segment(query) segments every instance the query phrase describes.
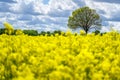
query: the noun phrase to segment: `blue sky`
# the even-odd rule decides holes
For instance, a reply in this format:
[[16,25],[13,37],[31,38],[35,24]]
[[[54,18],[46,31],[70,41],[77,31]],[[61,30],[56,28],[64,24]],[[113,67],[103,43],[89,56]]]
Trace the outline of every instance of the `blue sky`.
[[102,23],[103,27],[102,27],[101,31],[105,32],[110,30],[110,26],[117,30],[120,30],[120,14],[119,16],[120,10],[120,0],[0,0],[0,27],[3,27],[3,22],[7,22],[6,21],[10,23],[15,27],[13,28],[20,29],[34,29],[40,31],[48,31],[61,30],[65,31],[68,29],[67,25],[68,17],[71,15],[72,11],[83,6],[88,6],[91,8],[96,10],[100,15],[102,19]]
[[43,0],[43,4],[48,4],[49,2],[49,0]]

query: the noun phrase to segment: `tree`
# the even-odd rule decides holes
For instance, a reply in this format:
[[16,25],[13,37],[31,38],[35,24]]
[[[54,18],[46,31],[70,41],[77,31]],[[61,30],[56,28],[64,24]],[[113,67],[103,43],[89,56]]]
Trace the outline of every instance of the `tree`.
[[69,17],[68,22],[68,27],[74,29],[79,28],[79,27],[83,29],[86,33],[87,34],[90,29],[93,28],[96,30],[101,28],[101,20],[99,14],[98,15],[94,9],[90,9],[89,7],[83,7],[78,9],[77,9],[74,11],[73,11],[71,16]]

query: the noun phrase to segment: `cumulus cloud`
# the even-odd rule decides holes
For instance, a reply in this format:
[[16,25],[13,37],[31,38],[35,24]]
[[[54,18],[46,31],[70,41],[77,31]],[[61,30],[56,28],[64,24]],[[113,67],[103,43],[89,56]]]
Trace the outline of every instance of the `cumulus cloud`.
[[[102,22],[104,27],[104,24],[106,26],[106,29],[110,30],[109,29],[110,24],[111,25],[115,26],[114,24],[116,21],[118,25],[120,24],[118,24],[120,21],[120,15],[119,17],[120,9],[120,4],[116,4],[117,0],[115,1],[109,0],[109,1],[105,0],[107,2],[105,2],[101,0],[91,0],[87,1],[88,0],[84,1],[87,3],[85,4],[92,8],[96,10],[100,15],[101,17],[103,22]],[[114,3],[110,3],[110,1],[112,1]],[[105,28],[103,28],[103,29],[104,31]]]
[[27,15],[25,14],[32,15],[40,15],[40,13],[36,12],[34,8],[34,3],[32,3],[32,1],[28,3],[25,1],[21,1],[17,3],[12,5],[11,10],[14,12],[12,13],[21,14]]
[[[43,0],[37,0],[35,1],[31,0],[27,2],[28,1],[22,1],[18,0],[17,3],[12,6],[11,9],[13,12],[13,13],[18,15],[18,16],[17,20],[21,21],[25,21],[27,22],[21,24],[28,24],[24,26],[30,26],[33,28],[37,28],[41,26],[43,26],[43,27],[39,29],[45,30],[47,29],[41,29],[44,28],[50,28],[47,30],[60,29],[65,29],[67,25],[67,19],[70,14],[71,11],[77,7],[77,5],[72,1],[65,0],[67,1],[58,0],[57,1],[55,0],[51,0],[48,2],[46,3],[48,4],[43,3],[42,4]],[[37,27],[32,27],[33,26],[37,26]],[[30,28],[30,27],[26,27],[29,28]],[[53,4],[54,2],[54,6]]]
[[99,12],[100,14],[100,15],[104,16],[107,20],[113,18],[117,18],[118,16],[119,11],[120,13],[120,5],[118,4],[105,3],[101,2],[85,1],[87,2],[85,3],[92,8],[93,8]]
[[120,24],[119,25],[120,19],[120,15],[119,17],[120,9],[120,1],[118,0],[0,0],[0,24],[2,27],[2,23],[5,21],[9,22],[14,25],[15,28],[26,29],[35,29],[39,31],[43,31],[42,30],[46,31],[50,30],[51,31],[61,29],[59,30],[64,30],[64,31],[68,29],[67,25],[68,17],[71,15],[72,11],[83,6],[88,6],[91,8],[95,9],[100,15],[103,21],[102,23],[103,25],[102,31],[106,31],[110,28],[105,26],[111,26],[109,25],[117,26],[114,24],[118,24],[116,25],[118,26],[113,28],[118,29]]

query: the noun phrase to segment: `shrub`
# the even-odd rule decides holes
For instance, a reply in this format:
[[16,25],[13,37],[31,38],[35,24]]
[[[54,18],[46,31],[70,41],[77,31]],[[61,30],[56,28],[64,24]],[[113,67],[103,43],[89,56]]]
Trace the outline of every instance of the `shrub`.
[[37,36],[38,35],[38,31],[36,30],[23,30],[23,33],[31,36]]

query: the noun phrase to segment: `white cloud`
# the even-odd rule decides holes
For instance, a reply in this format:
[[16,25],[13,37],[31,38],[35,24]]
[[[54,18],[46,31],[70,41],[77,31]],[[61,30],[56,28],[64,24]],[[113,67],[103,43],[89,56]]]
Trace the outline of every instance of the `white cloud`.
[[102,26],[101,32],[109,32],[110,30],[111,29],[107,26],[106,28],[106,26]]
[[26,14],[30,15],[28,14],[33,15],[40,15],[40,13],[36,12],[35,9],[34,5],[35,5],[33,1],[32,3],[32,1],[28,3],[29,2],[24,1],[20,1],[17,3],[12,5],[11,10],[12,11],[17,14]]
[[[74,10],[80,7],[84,6],[88,6],[91,8],[96,9],[98,13],[99,13],[102,18],[103,22],[102,21],[103,25],[102,31],[106,31],[110,29],[109,28],[104,26],[108,26],[112,25],[116,26],[115,29],[120,29],[119,27],[120,23],[120,15],[119,17],[120,9],[120,4],[116,2],[119,2],[119,0],[114,1],[114,0],[94,0],[47,0],[50,2],[46,2],[43,0],[0,0],[0,20],[0,24],[1,26],[4,21],[7,21],[14,25],[16,27],[14,28],[29,29],[47,30],[57,30],[55,29],[66,30],[67,28],[67,22],[68,18],[72,12]],[[113,3],[110,2],[112,1]]]
[[110,27],[111,27],[116,30],[120,31],[120,22],[114,21],[108,21]]
[[[103,24],[104,25],[105,25],[105,26],[104,26],[103,26],[102,31],[108,31],[109,29],[110,24],[111,25],[114,25],[116,23],[119,25],[118,23],[120,23],[120,15],[119,17],[120,9],[120,4],[115,4],[113,0],[113,3],[108,2],[110,1],[106,2],[102,1],[104,2],[100,1],[102,2],[96,2],[92,0],[87,1],[89,0],[84,1],[86,2],[86,5],[94,9],[98,12],[100,13],[98,14],[100,14],[102,18]],[[106,28],[104,27],[106,26],[108,26]],[[119,27],[116,28],[119,28],[120,29]],[[108,30],[106,30],[107,28]]]

